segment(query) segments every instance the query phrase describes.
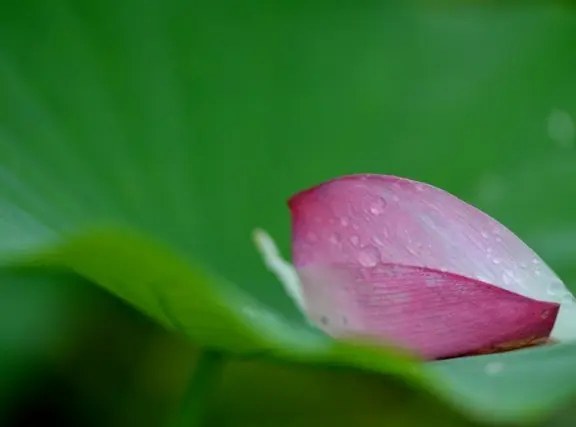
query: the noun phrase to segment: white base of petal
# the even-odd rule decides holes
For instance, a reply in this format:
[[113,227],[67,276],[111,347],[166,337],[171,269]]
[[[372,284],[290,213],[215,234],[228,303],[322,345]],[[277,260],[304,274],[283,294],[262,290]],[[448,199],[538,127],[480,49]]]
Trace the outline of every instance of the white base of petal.
[[273,238],[265,231],[261,229],[256,229],[253,233],[253,240],[267,268],[275,275],[282,285],[287,294],[301,311],[302,313],[306,312],[301,282],[297,272],[291,263],[283,259]]
[[554,340],[562,342],[572,341],[576,341],[576,303],[562,303],[553,329],[550,336]]

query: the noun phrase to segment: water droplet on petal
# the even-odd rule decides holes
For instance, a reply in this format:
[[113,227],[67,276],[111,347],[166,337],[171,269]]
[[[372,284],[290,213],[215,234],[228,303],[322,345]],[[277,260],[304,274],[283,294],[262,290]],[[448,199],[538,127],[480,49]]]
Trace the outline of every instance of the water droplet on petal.
[[501,264],[502,260],[499,258],[494,258],[492,261],[493,263],[497,265],[500,264]]
[[358,246],[360,242],[360,241],[359,237],[355,235],[354,235],[350,237],[350,243],[354,246]]
[[342,239],[341,240],[341,236],[337,233],[333,233],[335,234],[331,235],[329,239],[330,243],[334,244],[335,245],[340,243]]
[[307,234],[307,238],[310,242],[314,242],[318,239],[316,234],[312,232],[308,232]]
[[487,235],[489,234],[484,231],[483,231],[480,233],[483,238],[488,239],[489,236]]
[[557,296],[565,293],[565,289],[564,285],[560,282],[558,281],[554,281],[548,286],[547,291],[548,294],[553,296]]
[[506,270],[503,274],[503,281],[506,286],[511,286],[515,284],[516,282],[515,278],[511,272],[507,271]]
[[536,258],[533,258],[532,262],[534,265],[538,265],[540,264],[540,260]]
[[366,247],[360,252],[358,256],[358,260],[361,265],[365,267],[374,267],[378,263],[380,256],[379,252],[373,247]]
[[529,266],[524,262],[522,262],[519,264],[520,268],[525,269]]
[[386,202],[384,198],[380,198],[374,202],[370,208],[370,213],[371,213],[376,216],[381,214],[383,213],[386,206]]

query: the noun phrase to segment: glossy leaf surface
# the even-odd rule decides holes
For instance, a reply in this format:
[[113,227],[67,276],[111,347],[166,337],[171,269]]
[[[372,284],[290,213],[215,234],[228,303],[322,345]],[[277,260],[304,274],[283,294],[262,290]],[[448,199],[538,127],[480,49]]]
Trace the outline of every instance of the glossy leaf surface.
[[[71,233],[81,239],[78,253],[58,252],[52,263],[77,270],[169,326],[179,327],[197,342],[246,351],[303,341],[281,358],[294,360],[296,352],[310,356],[332,342],[312,331],[278,320],[257,328],[240,307],[254,298],[294,319],[299,315],[262,265],[248,238],[255,225],[267,228],[288,249],[288,215],[283,202],[293,192],[334,176],[367,171],[400,175],[430,182],[480,206],[519,233],[570,284],[575,276],[570,241],[576,209],[571,177],[576,165],[574,153],[564,148],[570,132],[548,134],[547,116],[555,108],[574,115],[575,17],[569,7],[550,5],[509,8],[487,5],[449,9],[411,2],[400,7],[380,2],[208,2],[129,0],[92,2],[28,0],[3,4],[0,22],[0,250],[5,263],[31,251],[52,251]],[[518,364],[518,370],[501,370],[504,386],[494,387],[477,357],[441,365],[433,390],[442,399],[482,418],[523,422],[555,411],[574,390],[571,376],[576,370],[571,346],[559,346],[552,350],[530,350],[490,357]],[[205,280],[196,263],[241,286],[249,296],[207,285],[202,304],[182,296],[197,291]],[[94,242],[86,230],[104,223],[136,230],[145,241],[113,235]],[[437,407],[423,405],[418,412],[427,421],[433,415],[453,417]],[[525,370],[539,380],[542,398],[526,386]],[[243,407],[238,392],[224,402],[236,411]],[[385,370],[403,371],[396,358],[386,359]],[[414,423],[417,411],[399,412],[398,417]],[[268,418],[268,425],[288,425],[289,420]],[[244,425],[257,425],[259,407]],[[141,284],[143,276],[159,279],[153,286]],[[405,398],[416,406],[421,402],[410,394]],[[108,255],[96,261],[93,253]]]

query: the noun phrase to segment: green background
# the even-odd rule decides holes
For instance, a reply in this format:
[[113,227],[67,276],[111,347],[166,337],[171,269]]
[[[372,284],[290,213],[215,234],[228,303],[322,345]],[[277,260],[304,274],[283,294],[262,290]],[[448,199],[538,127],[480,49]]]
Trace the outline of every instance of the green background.
[[[0,252],[7,253],[50,241],[54,231],[74,229],[107,219],[132,224],[229,279],[288,316],[298,315],[272,275],[265,270],[249,239],[253,227],[264,227],[277,239],[284,253],[289,255],[290,222],[285,200],[296,191],[342,174],[366,172],[401,175],[440,186],[486,211],[518,233],[572,286],[575,280],[576,157],[572,116],[576,115],[576,9],[567,3],[440,2],[330,1],[262,1],[106,0],[95,2],[68,0],[10,0],[0,4],[0,205]],[[71,387],[77,401],[62,406],[108,425],[156,425],[152,413],[162,413],[177,396],[188,365],[179,340],[162,332],[118,302],[83,282],[64,287],[59,280],[21,285],[10,279],[0,291],[0,343],[7,409],[41,400],[43,391]],[[110,421],[119,406],[138,421]],[[133,367],[134,354],[143,354],[143,366]]]

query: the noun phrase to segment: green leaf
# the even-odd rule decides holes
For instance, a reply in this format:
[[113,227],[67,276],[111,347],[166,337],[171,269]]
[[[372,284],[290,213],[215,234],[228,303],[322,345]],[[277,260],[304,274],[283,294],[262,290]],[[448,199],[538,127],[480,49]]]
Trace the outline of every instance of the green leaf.
[[[366,423],[378,423],[390,416],[389,406],[381,406],[381,398],[397,409],[398,423],[414,421],[424,414],[440,413],[447,422],[465,422],[456,414],[450,414],[446,408],[434,408],[442,398],[447,405],[476,420],[504,422],[532,421],[544,418],[559,405],[576,395],[576,382],[566,380],[576,375],[576,345],[564,344],[489,356],[464,358],[422,365],[394,350],[376,349],[359,343],[335,341],[306,325],[291,322],[227,283],[220,282],[156,244],[152,243],[135,233],[109,228],[72,238],[51,250],[27,257],[18,265],[66,268],[98,283],[169,327],[178,329],[199,346],[223,351],[238,359],[230,362],[219,397],[228,411],[216,411],[212,417],[229,417],[239,422],[244,418],[247,425],[255,419],[269,417],[270,426],[287,422],[286,415],[295,405],[299,412],[308,404],[315,414],[291,419],[295,424],[340,421],[345,426],[358,416]],[[398,408],[398,394],[412,402],[420,402],[424,412],[412,416]],[[528,387],[535,382],[552,390],[543,397],[539,388]],[[336,414],[327,410],[340,400]],[[384,373],[388,381],[369,374]],[[267,400],[281,402],[281,405],[270,405]],[[280,391],[272,385],[282,383]]]
[[424,425],[432,419],[447,426],[472,426],[477,424],[465,419],[462,415],[439,403],[438,399],[426,393],[417,393],[400,380],[387,376],[379,376],[368,373],[318,365],[295,365],[280,361],[260,360],[256,361],[232,361],[225,370],[222,384],[214,400],[214,409],[210,420],[215,425],[248,426],[252,425],[281,427],[288,426],[305,426],[332,425],[340,427],[359,426],[375,427],[385,425],[391,425],[403,427]]
[[[320,401],[333,404],[336,383],[345,388],[348,403],[341,408],[344,412],[324,414],[325,406],[317,406],[311,422],[324,417],[340,417],[345,426],[352,416],[361,416],[375,423],[381,422],[387,411],[380,410],[379,392],[390,396],[402,389],[410,390],[416,399],[426,400],[426,396],[433,387],[433,377],[427,374],[416,360],[397,350],[372,347],[361,343],[335,341],[317,330],[303,323],[290,322],[240,290],[180,258],[158,243],[153,243],[134,232],[107,226],[79,236],[65,236],[62,243],[34,254],[29,253],[13,263],[22,268],[49,268],[69,270],[97,283],[166,326],[184,333],[200,348],[220,351],[231,359],[223,391],[225,400],[229,389],[233,389],[243,382],[242,389],[254,387],[254,381],[263,380],[269,385],[275,371],[266,366],[284,363],[284,374],[297,382],[291,387],[289,381],[283,381],[283,392],[302,393],[301,386],[306,385],[307,394],[317,386],[327,395],[318,396]],[[379,373],[402,381],[391,385],[380,379],[370,379],[369,373]],[[321,374],[328,369],[345,372],[340,382],[338,375]],[[236,394],[237,401],[243,401],[250,392]],[[257,393],[270,393],[270,389],[261,389]],[[281,412],[285,412],[288,405],[282,403]],[[375,392],[368,401],[362,397]],[[263,400],[256,400],[258,407],[262,408]],[[266,414],[252,415],[257,418]],[[458,417],[449,413],[449,418]]]
[[564,407],[576,398],[576,342],[528,349],[501,354],[464,358],[430,364],[428,370],[440,375],[453,396],[467,396],[458,403],[474,412],[483,413],[489,418],[493,417],[500,421],[516,422],[520,421],[531,422],[546,419],[551,409]]
[[73,327],[73,321],[75,312],[70,303],[76,299],[79,282],[78,277],[68,274],[56,274],[50,271],[16,271],[12,269],[0,269],[0,422],[4,422],[4,415],[18,398],[23,388],[35,383],[40,366],[61,357],[66,344],[65,336]]
[[[564,152],[547,137],[545,119],[552,108],[561,108],[574,115],[574,12],[554,5],[502,9],[489,5],[438,10],[407,1],[404,7],[378,2],[279,1],[273,2],[107,0],[97,2],[24,0],[5,4],[0,15],[0,260],[10,264],[34,253],[36,262],[73,270],[127,300],[168,327],[180,330],[196,343],[258,358],[255,375],[235,359],[219,398],[226,410],[213,414],[214,422],[278,425],[305,422],[289,415],[317,409],[307,422],[349,422],[368,415],[378,424],[389,417],[409,425],[434,416],[455,423],[462,420],[437,402],[439,398],[477,419],[520,422],[547,415],[573,394],[571,344],[421,366],[391,352],[335,341],[288,318],[297,318],[296,310],[263,268],[248,239],[254,226],[265,226],[288,247],[288,220],[283,201],[292,193],[322,179],[350,172],[384,172],[425,180],[506,215],[508,226],[520,225],[521,236],[537,233],[549,206],[560,206],[560,218],[570,230],[576,199],[548,190],[566,183],[566,176],[550,176],[558,161],[545,168],[529,163],[529,172],[545,188],[546,203],[534,203],[523,173],[512,174],[513,187],[522,186],[521,203],[506,203],[506,173],[526,160],[563,157],[564,170],[576,167],[574,155]],[[327,364],[388,374],[384,377],[326,371]],[[528,371],[544,392],[539,400],[526,384]],[[544,258],[559,249],[542,244]],[[493,373],[493,362],[504,363],[502,372]],[[242,286],[242,291],[226,283],[223,277]],[[264,368],[273,361],[286,366]]]

